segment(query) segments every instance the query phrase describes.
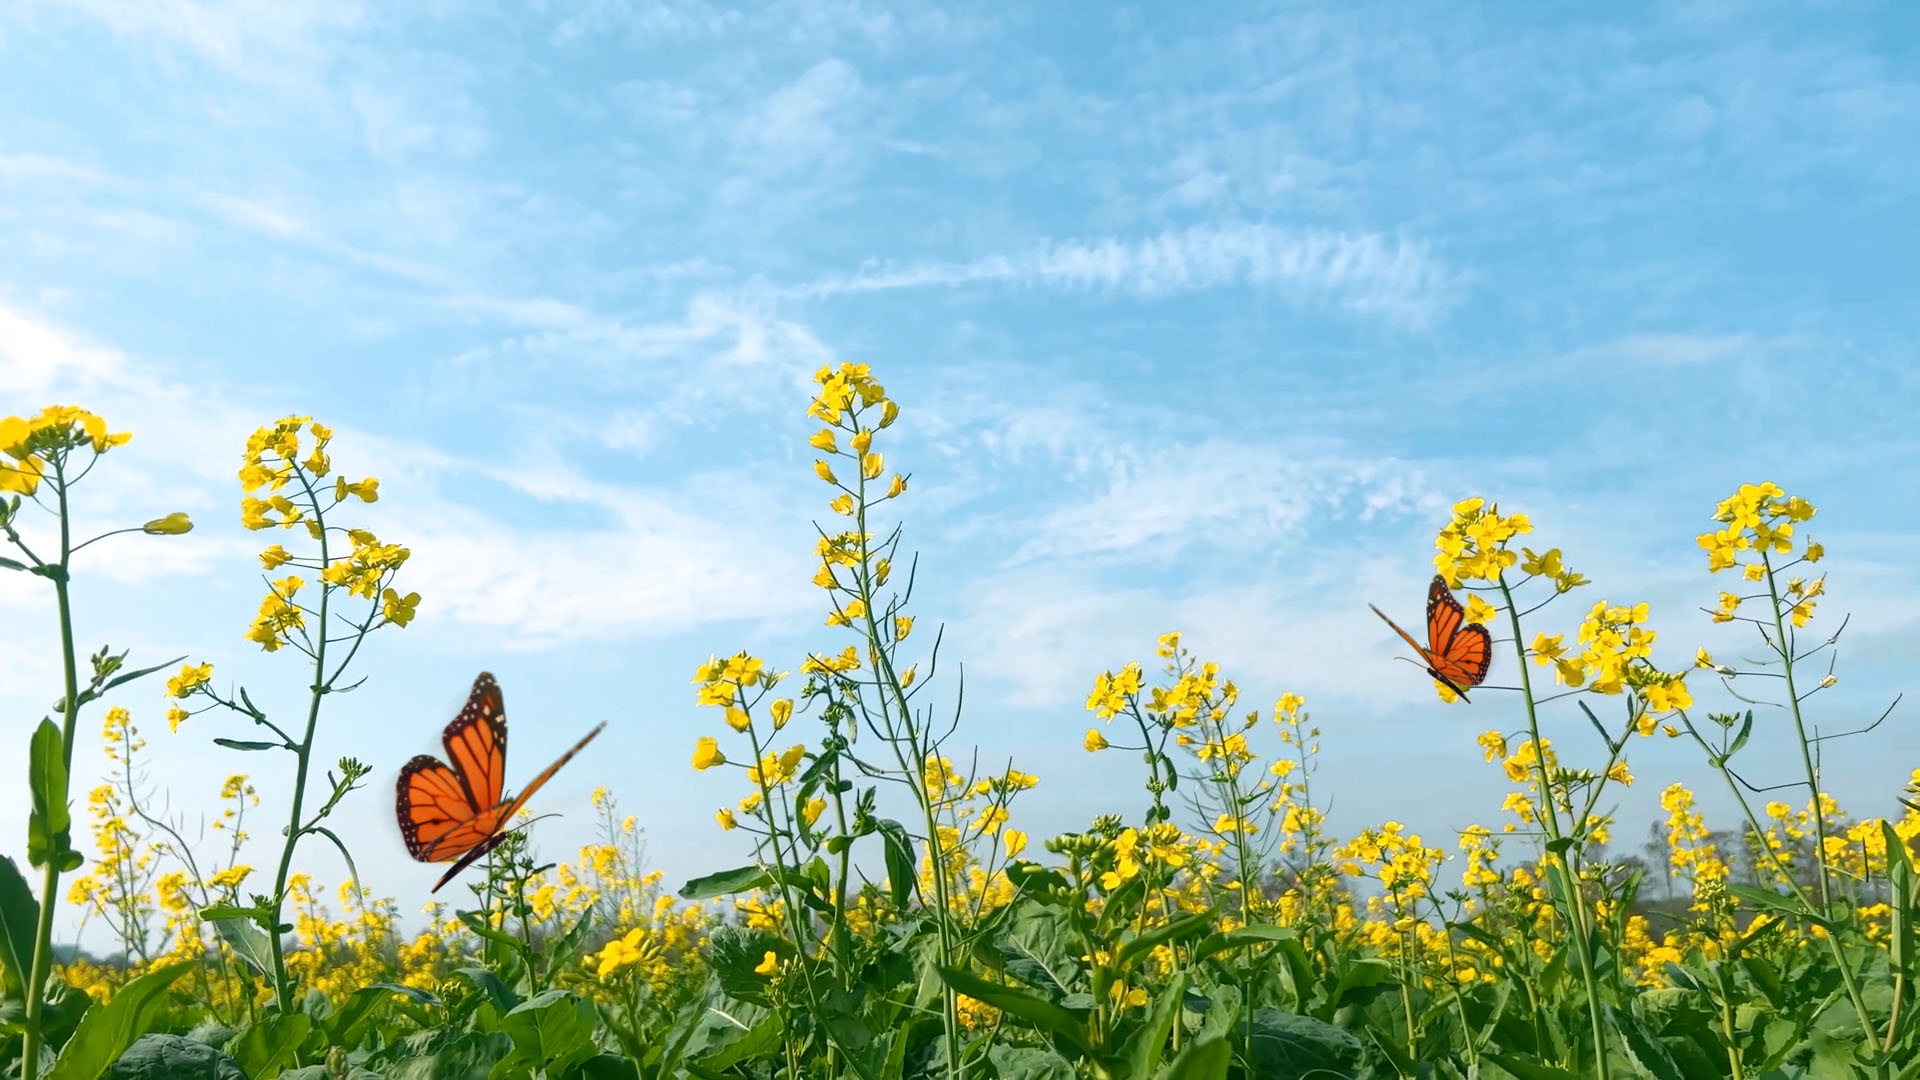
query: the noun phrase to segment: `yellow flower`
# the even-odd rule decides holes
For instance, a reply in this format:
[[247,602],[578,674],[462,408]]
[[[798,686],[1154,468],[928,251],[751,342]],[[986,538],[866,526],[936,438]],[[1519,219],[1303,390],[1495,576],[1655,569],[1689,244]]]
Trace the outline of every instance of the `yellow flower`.
[[212,664],[195,665],[185,664],[178,675],[169,680],[167,686],[167,697],[178,699],[187,697],[193,691],[209,682],[212,674]]
[[411,592],[403,597],[393,588],[386,588],[383,593],[382,614],[385,619],[394,625],[404,628],[414,617],[420,598],[419,592]]
[[733,809],[723,807],[716,812],[716,818],[722,830],[734,830],[737,826],[737,821]]
[[1096,752],[1106,748],[1110,745],[1099,729],[1091,728],[1085,733],[1084,748],[1089,752]]
[[818,819],[828,804],[823,797],[816,796],[807,803],[801,810],[801,816],[807,826],[811,827]]
[[692,761],[693,768],[700,771],[725,763],[727,759],[720,749],[716,740],[709,736],[701,736],[697,741]]
[[814,464],[815,470],[820,479],[830,484],[838,484],[837,479],[828,463],[823,460],[816,460]]
[[775,732],[781,730],[790,720],[793,712],[794,704],[792,699],[776,699],[771,705],[769,709]]
[[762,962],[754,970],[755,974],[770,977],[778,972],[778,955],[772,951],[765,951]]

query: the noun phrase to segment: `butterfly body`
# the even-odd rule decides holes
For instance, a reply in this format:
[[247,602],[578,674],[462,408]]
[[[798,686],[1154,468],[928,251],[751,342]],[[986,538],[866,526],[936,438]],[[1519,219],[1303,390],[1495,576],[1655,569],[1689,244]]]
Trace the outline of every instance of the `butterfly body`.
[[1417,651],[1425,662],[1428,674],[1448,687],[1464,701],[1469,701],[1465,690],[1484,681],[1491,662],[1491,635],[1484,626],[1466,623],[1464,609],[1454,597],[1442,576],[1436,575],[1430,584],[1426,612],[1429,643],[1424,647],[1371,603],[1373,611]]
[[501,691],[492,674],[483,671],[476,679],[466,705],[443,732],[446,762],[427,754],[416,755],[402,767],[397,781],[396,805],[402,836],[410,855],[420,862],[455,862],[432,888],[435,892],[459,872],[498,845],[506,837],[506,825],[527,800],[606,726],[603,721],[510,800],[503,793],[507,733]]

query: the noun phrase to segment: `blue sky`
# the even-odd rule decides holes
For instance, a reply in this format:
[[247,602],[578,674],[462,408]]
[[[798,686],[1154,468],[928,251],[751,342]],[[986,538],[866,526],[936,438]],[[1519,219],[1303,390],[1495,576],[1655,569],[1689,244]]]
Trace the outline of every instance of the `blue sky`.
[[[342,810],[370,884],[413,909],[436,872],[407,862],[388,821],[392,771],[434,741],[482,667],[501,677],[515,734],[510,785],[602,719],[608,732],[536,800],[543,846],[563,855],[587,837],[586,793],[604,782],[646,826],[655,860],[675,880],[743,857],[710,814],[739,795],[737,780],[687,768],[695,737],[723,733],[687,683],[707,655],[747,648],[783,666],[839,641],[811,584],[812,519],[830,517],[808,464],[807,376],[823,362],[868,362],[904,408],[888,462],[913,472],[905,540],[923,559],[917,611],[967,669],[965,740],[1042,776],[1015,819],[1038,835],[1076,826],[1136,788],[1124,755],[1088,767],[1082,702],[1095,673],[1151,654],[1155,634],[1180,628],[1263,708],[1286,689],[1304,693],[1325,734],[1323,783],[1342,831],[1397,817],[1436,835],[1497,816],[1501,788],[1471,739],[1521,722],[1511,694],[1444,707],[1365,606],[1417,618],[1434,533],[1453,500],[1481,493],[1523,512],[1597,584],[1539,626],[1566,632],[1593,599],[1652,601],[1665,661],[1738,647],[1696,610],[1719,590],[1691,539],[1737,483],[1770,478],[1822,507],[1813,527],[1831,551],[1828,615],[1853,614],[1822,723],[1842,726],[1881,706],[1915,668],[1920,380],[1911,238],[1920,202],[1920,21],[1906,5],[1619,4],[1602,13],[1432,4],[1204,5],[619,2],[427,3],[27,0],[0,16],[0,414],[78,401],[137,434],[89,484],[88,510],[104,527],[184,508],[201,525],[189,538],[117,542],[82,570],[80,637],[157,660],[187,652],[290,711],[303,676],[241,640],[261,591],[253,553],[273,539],[240,530],[235,470],[246,431],[291,411],[332,423],[340,468],[384,480],[366,523],[417,553],[405,580],[426,596],[414,627],[376,639],[364,689],[330,705],[321,752],[371,760],[379,783]],[[209,714],[169,736],[157,682],[126,696],[178,809],[206,807],[226,773],[251,768],[278,817],[286,777],[207,741],[245,733]],[[20,732],[56,694],[50,596],[19,577],[1,579],[0,707]],[[1920,752],[1910,719],[1898,714],[1874,739],[1830,746],[1828,776],[1851,809],[1883,813]],[[1637,844],[1659,786],[1710,779],[1691,751],[1663,741],[1638,747],[1621,840]],[[24,799],[0,807],[0,836],[22,836]],[[0,768],[18,776],[25,736],[0,742]],[[1576,712],[1552,720],[1565,746],[1584,746]],[[342,871],[317,849],[304,861],[327,881]],[[1755,768],[1789,775],[1777,740]]]

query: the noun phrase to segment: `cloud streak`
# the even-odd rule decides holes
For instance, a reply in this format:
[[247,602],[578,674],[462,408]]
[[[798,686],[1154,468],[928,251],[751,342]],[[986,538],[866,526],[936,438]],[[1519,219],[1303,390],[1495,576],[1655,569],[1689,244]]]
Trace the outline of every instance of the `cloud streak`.
[[1288,228],[1256,223],[1193,226],[1131,241],[1115,237],[1042,242],[1022,254],[991,256],[965,262],[871,263],[852,274],[826,277],[778,292],[802,298],[916,289],[997,285],[1075,292],[1113,293],[1153,299],[1230,287],[1246,287],[1276,294],[1303,304],[1326,303],[1412,326],[1423,326],[1442,316],[1463,298],[1465,276],[1445,265],[1425,243],[1367,232]]

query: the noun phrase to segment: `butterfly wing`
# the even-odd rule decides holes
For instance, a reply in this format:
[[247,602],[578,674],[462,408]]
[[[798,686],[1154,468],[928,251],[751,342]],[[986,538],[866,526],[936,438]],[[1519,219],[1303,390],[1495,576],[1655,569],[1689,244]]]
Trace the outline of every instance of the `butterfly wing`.
[[1388,617],[1376,606],[1369,604],[1374,613],[1378,616],[1413,648],[1425,662],[1432,664],[1432,658],[1429,650],[1414,639]]
[[1431,665],[1430,672],[1466,701],[1464,689],[1483,682],[1491,663],[1491,636],[1484,626],[1465,623],[1464,610],[1441,576],[1436,574],[1430,585],[1427,612],[1429,646],[1426,652]]
[[605,728],[604,720],[552,764],[531,780],[519,794],[509,802],[501,803],[477,814],[470,825],[479,835],[473,846],[447,870],[433,888],[435,892],[468,866],[489,852],[506,838],[504,828],[518,810],[563,766]]
[[450,765],[424,753],[413,758],[402,768],[397,787],[397,812],[403,836],[412,858],[427,862],[441,862],[468,854],[498,829],[498,818],[485,810],[499,804],[503,785],[506,730],[500,688],[490,673],[482,672],[476,679],[466,705],[442,733]]
[[604,720],[595,727],[569,750],[529,782],[525,788],[508,804],[502,810],[499,819],[502,824],[510,819],[553,775],[601,732],[605,726]]
[[465,782],[472,805],[477,808],[494,807],[502,801],[507,733],[502,695],[498,683],[490,673],[482,672],[476,678],[466,705],[443,732],[443,743],[447,751],[447,761]]
[[420,862],[440,862],[454,857],[485,838],[486,830],[480,825],[481,810],[472,803],[466,783],[453,769],[430,755],[420,754],[405,764],[398,779],[396,807],[402,836],[410,855]]

